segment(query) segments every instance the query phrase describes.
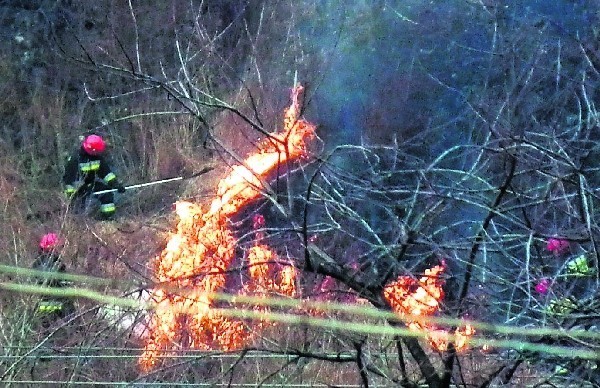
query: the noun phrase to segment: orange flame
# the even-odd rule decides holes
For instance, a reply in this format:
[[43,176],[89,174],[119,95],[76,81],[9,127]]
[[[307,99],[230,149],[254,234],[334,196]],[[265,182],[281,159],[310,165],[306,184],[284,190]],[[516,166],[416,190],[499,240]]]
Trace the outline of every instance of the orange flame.
[[[292,104],[285,112],[283,132],[271,136],[260,144],[258,152],[250,156],[240,165],[233,166],[230,173],[219,182],[216,195],[207,210],[199,205],[184,201],[176,203],[176,213],[179,219],[176,230],[170,237],[165,248],[156,261],[155,278],[159,286],[151,291],[151,299],[155,304],[155,310],[148,323],[149,335],[139,362],[142,370],[148,370],[156,365],[158,358],[180,348],[213,349],[232,350],[240,348],[251,339],[251,335],[242,322],[224,317],[213,309],[215,303],[213,293],[223,289],[227,280],[226,272],[235,258],[236,241],[228,222],[230,217],[260,196],[264,180],[279,164],[304,157],[306,153],[305,142],[313,138],[315,133],[315,126],[299,117],[299,95],[304,89],[299,85],[292,89]],[[261,295],[272,292],[291,297],[296,295],[296,269],[291,266],[273,265],[278,256],[267,246],[259,244],[258,237],[256,243],[247,253],[251,281],[241,292]]]
[[[420,316],[427,317],[432,316],[439,311],[440,304],[444,297],[443,285],[444,281],[440,277],[446,267],[438,265],[430,269],[426,269],[424,275],[419,280],[409,276],[400,276],[384,288],[384,296],[395,313],[401,318],[407,320],[407,325],[410,330],[417,331],[427,331],[427,337],[431,346],[439,351],[447,351],[450,340],[448,332],[426,323],[422,322],[411,321],[409,316]],[[468,346],[468,341],[475,333],[475,329],[469,325],[464,326],[466,327],[455,329],[454,346],[457,351],[465,350]]]

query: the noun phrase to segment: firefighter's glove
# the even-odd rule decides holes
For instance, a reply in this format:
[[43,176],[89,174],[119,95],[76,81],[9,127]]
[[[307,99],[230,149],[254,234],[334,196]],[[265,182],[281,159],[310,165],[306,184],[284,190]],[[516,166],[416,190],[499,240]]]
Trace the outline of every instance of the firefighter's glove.
[[73,197],[77,190],[76,189],[73,185],[67,185],[64,190],[64,193],[67,198],[70,199]]
[[572,276],[579,276],[579,277],[592,275],[594,271],[590,267],[588,263],[587,259],[585,255],[581,255],[576,258],[569,261],[566,265],[567,269],[567,273]]
[[116,187],[118,193],[125,193],[126,189],[123,185],[118,185],[117,188]]

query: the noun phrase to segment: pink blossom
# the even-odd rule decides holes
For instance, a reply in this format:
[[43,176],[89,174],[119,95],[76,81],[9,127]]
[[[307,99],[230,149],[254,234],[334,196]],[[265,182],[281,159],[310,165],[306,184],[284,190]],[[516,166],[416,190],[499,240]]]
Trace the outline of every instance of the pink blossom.
[[548,293],[549,288],[551,284],[550,280],[546,278],[543,278],[536,284],[535,289],[539,294],[544,295]]
[[569,242],[567,240],[558,238],[551,238],[547,240],[546,247],[547,250],[556,254],[557,254],[563,253],[568,250],[569,246]]

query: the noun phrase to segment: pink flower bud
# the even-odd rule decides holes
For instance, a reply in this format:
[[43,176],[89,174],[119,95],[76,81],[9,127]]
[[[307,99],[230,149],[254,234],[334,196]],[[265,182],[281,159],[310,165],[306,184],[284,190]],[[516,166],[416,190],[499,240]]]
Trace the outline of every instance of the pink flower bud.
[[547,250],[556,254],[558,254],[566,252],[569,248],[569,242],[566,240],[558,238],[551,238],[547,240],[546,247]]
[[535,287],[536,292],[540,293],[538,294],[544,295],[548,293],[549,288],[552,282],[548,279],[544,278],[539,281]]

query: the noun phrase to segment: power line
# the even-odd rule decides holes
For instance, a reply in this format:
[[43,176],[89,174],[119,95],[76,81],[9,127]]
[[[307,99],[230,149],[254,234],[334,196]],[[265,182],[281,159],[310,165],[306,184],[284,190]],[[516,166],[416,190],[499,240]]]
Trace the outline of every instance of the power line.
[[[102,381],[86,382],[79,381],[72,383],[77,386],[119,386],[140,387],[149,386],[154,387],[158,386],[197,387],[256,387],[256,383],[224,383],[220,384],[210,383],[195,383],[167,382],[163,383],[153,382],[144,383],[134,382],[136,383]],[[56,381],[42,380],[4,380],[3,383],[25,384],[44,385],[63,385],[70,382],[55,380]],[[274,387],[280,388],[283,386],[291,388],[322,387],[330,387],[331,385],[315,383],[305,384],[293,384],[285,383],[285,385],[279,384],[261,384],[261,387],[269,388]],[[335,387],[340,388],[360,388],[362,385],[342,385],[336,384]],[[380,388],[388,387],[385,385],[368,385],[371,387]]]

